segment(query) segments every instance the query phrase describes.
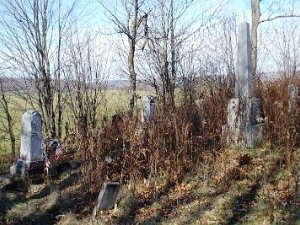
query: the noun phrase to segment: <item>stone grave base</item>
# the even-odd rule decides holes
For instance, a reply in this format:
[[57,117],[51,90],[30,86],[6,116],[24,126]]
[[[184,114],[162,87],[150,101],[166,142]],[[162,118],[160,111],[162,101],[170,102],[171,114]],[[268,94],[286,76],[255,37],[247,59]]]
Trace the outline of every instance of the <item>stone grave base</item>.
[[19,176],[24,177],[26,176],[33,177],[37,175],[42,175],[44,172],[44,161],[41,161],[27,162],[21,159],[18,159],[15,165],[12,165],[10,168],[10,174]]
[[227,118],[227,125],[222,127],[222,135],[225,139],[226,145],[232,148],[254,148],[259,146],[263,143],[264,139],[264,128],[262,106],[261,100],[253,96],[250,100],[250,107],[249,107],[251,111],[249,120],[246,124],[242,122],[244,116],[240,106],[240,102],[238,98],[234,98],[230,99],[227,110],[228,115]]
[[245,133],[246,137],[246,147],[249,148],[254,148],[259,146],[263,144],[264,138],[264,124],[262,123],[260,124],[253,125],[248,128],[247,129]]

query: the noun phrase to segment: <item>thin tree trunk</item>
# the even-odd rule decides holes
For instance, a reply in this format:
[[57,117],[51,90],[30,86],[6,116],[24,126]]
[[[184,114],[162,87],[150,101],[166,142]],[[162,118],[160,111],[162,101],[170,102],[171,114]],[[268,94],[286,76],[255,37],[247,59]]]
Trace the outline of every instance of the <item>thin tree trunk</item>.
[[170,102],[173,107],[174,104],[175,84],[176,80],[176,57],[175,40],[175,36],[174,17],[174,2],[175,1],[171,0],[171,19],[170,23],[171,41],[171,75],[170,94],[170,98],[171,102]]
[[169,104],[170,96],[170,80],[168,66],[168,37],[166,25],[165,6],[165,2],[161,2],[161,6],[162,26],[163,39],[162,56],[162,60],[161,71],[163,83],[163,100],[164,104]]
[[61,39],[62,41],[61,34],[61,1],[59,1],[59,31],[58,29],[59,35],[58,51],[57,54],[58,66],[57,71],[58,69],[57,80],[57,86],[58,110],[57,130],[58,133],[57,134],[58,138],[61,139],[62,133],[62,110],[61,91],[61,59],[60,61],[61,55]]
[[13,130],[13,123],[9,108],[8,104],[3,87],[3,85],[2,81],[0,81],[1,95],[1,104],[4,110],[5,115],[7,123],[8,132],[10,139],[11,147],[12,157],[15,158],[16,156],[16,139]]
[[132,22],[131,27],[128,29],[131,29],[131,33],[130,37],[128,37],[130,46],[128,58],[128,65],[130,81],[130,90],[131,94],[130,105],[130,113],[132,114],[136,106],[136,76],[134,59],[135,55],[136,39],[137,35],[138,23],[138,12],[139,8],[138,4],[138,0],[134,0],[134,18]]
[[134,65],[134,61],[135,45],[135,41],[131,40],[130,41],[130,49],[128,57],[128,64],[130,83],[130,113],[132,114],[135,108],[136,102],[136,75]]

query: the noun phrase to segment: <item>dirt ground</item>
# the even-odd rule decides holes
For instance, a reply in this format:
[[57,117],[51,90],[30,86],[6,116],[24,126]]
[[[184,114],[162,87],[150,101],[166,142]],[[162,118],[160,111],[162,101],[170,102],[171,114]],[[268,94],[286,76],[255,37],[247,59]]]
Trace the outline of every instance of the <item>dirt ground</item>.
[[14,186],[2,185],[0,196],[0,224],[105,224],[300,224],[300,193],[298,187],[299,172],[300,167],[299,162],[300,156],[299,149],[294,151],[290,165],[286,166],[283,150],[277,150],[257,149],[250,151],[227,150],[222,151],[213,159],[209,156],[200,163],[198,167],[188,172],[180,183],[170,183],[164,176],[122,185],[115,208],[108,211],[99,211],[96,218],[92,219],[91,215],[97,198],[97,194],[90,194],[82,188],[82,181],[83,174],[80,168],[68,170],[54,177],[38,182],[15,180]]

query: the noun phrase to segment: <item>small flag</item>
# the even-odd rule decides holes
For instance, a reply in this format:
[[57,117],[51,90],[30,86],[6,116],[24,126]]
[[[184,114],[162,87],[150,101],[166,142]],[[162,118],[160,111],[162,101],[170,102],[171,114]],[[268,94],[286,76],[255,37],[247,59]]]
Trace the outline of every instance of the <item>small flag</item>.
[[59,158],[63,153],[63,144],[59,142],[58,141],[57,149],[56,147],[55,154],[56,160],[60,159]]
[[45,154],[45,159],[44,157],[45,166],[44,164],[45,167],[44,169],[46,172],[48,176],[49,168],[51,167],[51,163],[47,155],[48,154]]

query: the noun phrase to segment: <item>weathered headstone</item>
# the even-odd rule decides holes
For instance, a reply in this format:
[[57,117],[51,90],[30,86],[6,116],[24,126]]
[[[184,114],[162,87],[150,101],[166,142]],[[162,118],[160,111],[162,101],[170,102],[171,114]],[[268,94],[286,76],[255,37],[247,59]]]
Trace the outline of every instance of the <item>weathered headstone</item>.
[[155,97],[149,95],[147,96],[143,96],[141,100],[142,104],[141,118],[142,122],[148,122],[152,120],[153,120],[155,111]]
[[253,97],[253,92],[252,87],[253,81],[252,72],[251,49],[251,42],[249,29],[249,25],[246,21],[240,24],[238,34],[237,62],[236,69],[235,97],[230,100],[227,110],[228,116],[227,121],[226,134],[230,145],[248,147],[252,148],[257,146],[262,143],[264,138],[263,131],[263,114],[262,103],[260,99]]
[[30,111],[25,112],[22,117],[21,139],[21,141],[20,158],[26,162],[29,163],[33,161],[38,161],[43,160],[43,156],[41,151],[42,139],[42,121],[41,116],[38,111],[32,110],[28,110]]
[[298,96],[299,93],[298,86],[294,84],[290,84],[292,85],[288,85],[289,100],[288,101],[288,112],[291,113],[295,108],[299,97]]
[[117,198],[118,193],[120,188],[120,184],[117,182],[110,182],[108,183],[104,183],[98,197],[96,206],[95,207],[93,211],[92,217],[95,217],[99,209],[106,210],[112,209],[113,208]]
[[251,42],[249,28],[249,24],[246,22],[244,22],[240,24],[238,32],[238,37],[239,37],[237,45],[237,55],[236,74],[235,97],[241,99],[243,102],[243,104],[246,104],[247,99],[252,96],[252,84],[253,80],[252,76],[252,72],[251,49]]
[[13,176],[15,174],[25,176],[25,171],[38,168],[43,169],[43,155],[41,150],[42,138],[42,121],[41,116],[38,111],[33,110],[29,110],[22,115],[21,134],[21,140],[20,159],[17,160],[17,163],[10,168],[10,172]]
[[26,165],[25,161],[24,161],[20,159],[18,159],[15,165],[11,166],[10,169],[10,174],[13,175],[21,175],[19,176],[24,177],[26,174]]

